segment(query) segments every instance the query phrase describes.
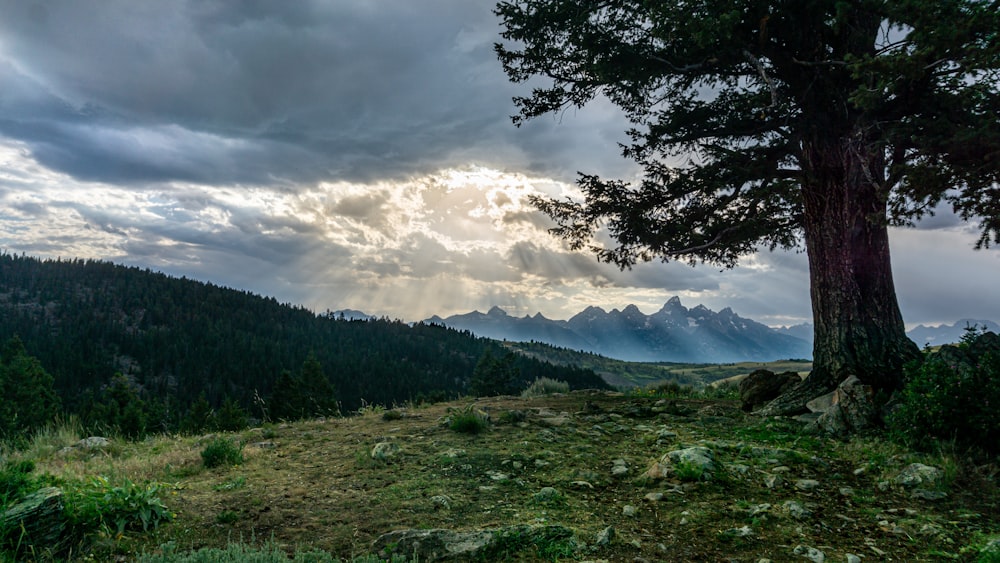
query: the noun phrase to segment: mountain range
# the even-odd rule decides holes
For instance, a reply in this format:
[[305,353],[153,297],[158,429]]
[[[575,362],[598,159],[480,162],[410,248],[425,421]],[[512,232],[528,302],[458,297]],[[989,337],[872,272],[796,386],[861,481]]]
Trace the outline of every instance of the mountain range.
[[[493,339],[524,342],[535,341],[570,349],[591,352],[626,361],[655,362],[726,363],[746,361],[771,361],[794,358],[810,359],[812,354],[813,326],[807,323],[785,327],[772,328],[755,321],[741,317],[728,308],[715,312],[701,305],[689,309],[683,306],[678,297],[673,297],[656,313],[645,315],[634,305],[608,311],[592,305],[568,320],[553,320],[540,315],[517,317],[509,315],[498,306],[485,313],[477,311],[442,318],[436,315],[423,322],[430,324],[439,324]],[[918,325],[906,334],[920,346],[959,342],[969,326],[1000,333],[1000,325],[989,320],[962,319],[951,325],[928,326]]]
[[590,352],[628,361],[659,362],[725,363],[743,361],[771,361],[781,359],[811,357],[811,344],[801,338],[785,334],[755,321],[741,317],[727,307],[716,313],[702,305],[689,309],[683,305],[678,297],[673,297],[658,311],[650,315],[644,314],[634,305],[608,311],[592,305],[568,320],[553,320],[540,315],[519,317],[511,316],[497,306],[484,313],[477,311],[443,318],[434,316],[423,322],[472,332],[477,335],[500,340],[545,342],[551,345]]

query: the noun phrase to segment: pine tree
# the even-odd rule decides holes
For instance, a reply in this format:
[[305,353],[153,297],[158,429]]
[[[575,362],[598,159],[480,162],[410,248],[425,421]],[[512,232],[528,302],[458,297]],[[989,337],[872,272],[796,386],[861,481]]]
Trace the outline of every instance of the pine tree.
[[[534,202],[557,222],[556,234],[622,268],[654,259],[712,263],[728,267],[759,249],[804,247],[808,256],[814,324],[814,368],[806,380],[763,410],[767,415],[803,411],[805,402],[828,391],[849,375],[888,393],[901,387],[904,363],[919,356],[917,346],[906,337],[891,272],[888,225],[908,225],[946,202],[960,219],[977,221],[980,233],[977,248],[1000,242],[1000,12],[996,2],[967,0],[821,0],[806,2],[727,1],[689,2],[531,0],[498,4],[505,42],[495,46],[505,70],[512,81],[534,83],[532,94],[514,99],[521,111],[515,122],[580,106],[600,95],[621,108],[633,125],[622,155],[643,167],[643,177],[635,183],[580,174],[583,201],[538,199]],[[610,247],[602,242],[605,233],[615,241]]]
[[53,388],[53,378],[44,369],[38,359],[28,354],[20,338],[16,336],[7,341],[0,352],[0,390],[4,398],[0,402],[0,436],[20,441],[26,439],[28,434],[40,428],[53,419],[60,412],[60,401]]
[[338,413],[338,408],[334,388],[329,379],[325,374],[321,365],[314,353],[310,352],[302,367],[300,380],[306,416],[328,416]]

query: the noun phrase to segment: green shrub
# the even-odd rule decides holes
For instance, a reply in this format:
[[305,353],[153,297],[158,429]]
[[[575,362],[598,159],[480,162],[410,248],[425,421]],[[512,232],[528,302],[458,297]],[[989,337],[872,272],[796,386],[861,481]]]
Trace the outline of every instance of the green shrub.
[[109,531],[120,535],[126,530],[142,529],[143,531],[157,527],[160,523],[170,521],[174,516],[158,497],[161,485],[155,483],[144,485],[136,484],[125,478],[119,485],[114,485],[106,477],[98,477],[83,483],[67,483],[63,484],[66,512],[70,524],[77,533],[82,535],[101,530]]
[[478,434],[487,428],[488,424],[486,417],[481,413],[477,411],[471,405],[452,415],[449,420],[448,427],[455,432],[470,434]]
[[552,379],[545,377],[540,377],[530,384],[522,393],[522,397],[537,397],[555,394],[556,393],[567,393],[571,390],[567,382]]
[[13,462],[5,462],[0,470],[0,507],[8,506],[15,503],[38,488],[39,484],[31,475],[35,467],[34,461],[29,460],[22,460]]
[[933,448],[940,441],[952,441],[960,448],[981,450],[990,455],[1000,454],[1000,353],[980,344],[997,338],[995,334],[987,333],[983,335],[966,337],[959,346],[946,346],[936,353],[927,352],[924,360],[911,363],[905,369],[906,379],[900,402],[888,418],[888,425],[893,436],[907,445],[923,449]]
[[393,421],[402,419],[404,416],[402,412],[398,410],[393,409],[391,410],[386,410],[382,415],[382,419],[386,421]]
[[235,443],[229,439],[221,438],[216,438],[209,443],[201,453],[203,463],[206,468],[212,468],[222,466],[232,466],[237,465],[243,462],[242,446]]

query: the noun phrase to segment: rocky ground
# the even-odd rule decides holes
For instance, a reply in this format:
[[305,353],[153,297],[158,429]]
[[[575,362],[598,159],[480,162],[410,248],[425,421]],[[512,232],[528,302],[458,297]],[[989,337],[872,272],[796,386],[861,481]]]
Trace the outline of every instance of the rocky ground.
[[[736,400],[676,399],[578,391],[567,395],[528,399],[504,397],[389,411],[370,409],[364,415],[257,428],[233,436],[245,443],[245,463],[232,468],[203,469],[199,453],[210,438],[164,438],[114,447],[104,453],[57,454],[39,462],[41,469],[64,475],[99,474],[168,483],[164,500],[178,515],[175,521],[152,532],[119,539],[110,549],[124,555],[157,550],[166,541],[179,550],[271,539],[290,550],[317,547],[344,558],[372,552],[419,554],[421,562],[449,556],[457,560],[760,561],[877,561],[1000,560],[1000,503],[995,466],[974,466],[955,455],[914,454],[871,434],[843,441],[802,432],[802,423],[745,414]],[[479,434],[458,433],[447,426],[457,416],[470,413],[489,422]]]

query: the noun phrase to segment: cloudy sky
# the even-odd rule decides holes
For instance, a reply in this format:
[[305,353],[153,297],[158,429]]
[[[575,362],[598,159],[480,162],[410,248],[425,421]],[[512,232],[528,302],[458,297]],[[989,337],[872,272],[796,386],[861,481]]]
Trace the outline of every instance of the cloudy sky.
[[[576,171],[629,179],[636,172],[617,152],[626,125],[618,111],[604,103],[514,128],[512,97],[526,90],[508,83],[491,49],[500,28],[489,0],[171,1],[0,0],[0,250],[37,256],[98,258],[245,289],[316,310],[352,308],[409,321],[500,305],[510,313],[566,318],[589,305],[620,308],[632,302],[649,314],[675,294],[688,306],[731,307],[738,313],[775,326],[809,320],[807,265],[803,254],[766,252],[748,258],[735,270],[654,263],[624,273],[585,254],[572,253],[545,232],[549,221],[526,204],[528,194],[573,195]],[[950,322],[966,317],[1000,320],[1000,250],[973,251],[974,232],[945,212],[914,230],[892,232],[894,272],[907,324]]]

